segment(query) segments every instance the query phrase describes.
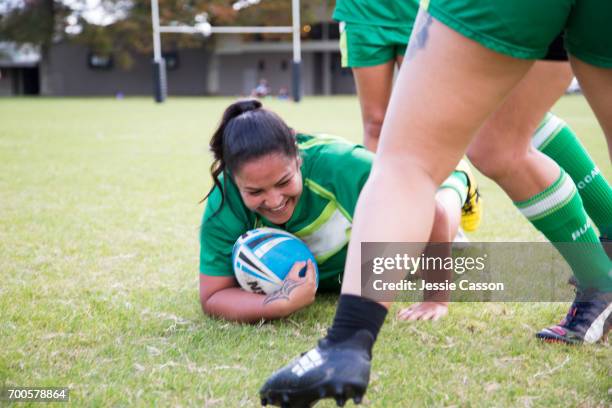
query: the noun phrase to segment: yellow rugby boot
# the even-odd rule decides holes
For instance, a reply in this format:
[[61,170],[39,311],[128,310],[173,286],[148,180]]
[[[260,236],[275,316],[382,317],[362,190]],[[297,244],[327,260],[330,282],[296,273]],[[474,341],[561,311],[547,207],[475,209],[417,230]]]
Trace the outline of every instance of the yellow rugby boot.
[[479,191],[477,182],[466,159],[462,159],[456,168],[457,171],[461,171],[466,175],[468,182],[468,192],[466,200],[462,208],[461,226],[465,231],[472,232],[478,229],[481,223],[483,210],[483,201]]

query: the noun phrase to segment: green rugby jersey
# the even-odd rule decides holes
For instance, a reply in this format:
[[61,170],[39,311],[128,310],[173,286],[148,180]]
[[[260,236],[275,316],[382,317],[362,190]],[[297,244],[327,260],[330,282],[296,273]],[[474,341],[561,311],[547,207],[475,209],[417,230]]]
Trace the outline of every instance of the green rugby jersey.
[[[303,190],[292,216],[283,229],[297,236],[305,242],[316,258],[319,270],[320,288],[337,288],[339,280],[343,273],[347,249],[351,231],[353,214],[359,194],[369,175],[374,155],[363,147],[332,136],[314,136],[298,134],[297,138],[299,150],[303,160],[301,167],[303,186]],[[200,273],[212,276],[233,276],[231,257],[233,245],[240,235],[251,229],[264,226],[279,228],[260,215],[251,211],[245,206],[233,181],[228,179],[225,186],[226,190],[225,200],[220,211],[213,215],[218,208],[221,201],[221,191],[216,187],[207,201],[201,228],[200,241]]]
[[393,1],[387,0],[383,1],[363,0],[337,0],[335,9],[333,15],[334,20],[357,24],[391,27],[412,26],[418,12],[419,4],[419,0],[397,0]]

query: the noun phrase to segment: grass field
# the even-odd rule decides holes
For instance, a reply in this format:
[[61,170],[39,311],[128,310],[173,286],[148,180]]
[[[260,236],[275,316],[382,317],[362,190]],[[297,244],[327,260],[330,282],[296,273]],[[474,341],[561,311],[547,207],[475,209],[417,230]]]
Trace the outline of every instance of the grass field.
[[[171,99],[160,107],[148,99],[0,99],[0,381],[0,385],[71,387],[70,403],[75,406],[167,406],[252,407],[258,405],[257,390],[267,376],[323,335],[333,316],[335,297],[325,295],[312,306],[286,320],[254,326],[233,324],[209,319],[200,310],[197,291],[198,231],[203,206],[198,203],[210,187],[208,140],[230,98]],[[372,379],[365,406],[378,407],[437,406],[612,406],[612,354],[609,344],[586,347],[551,346],[537,343],[533,332],[562,318],[568,304],[452,304],[449,316],[441,322],[410,324],[397,322],[391,313],[375,348]],[[300,131],[333,133],[358,141],[362,134],[356,97],[331,98],[307,98],[301,105],[279,101],[264,102]],[[541,237],[519,214],[502,192],[492,182],[481,180],[487,211],[480,231],[470,237],[477,241],[542,241]],[[604,139],[582,96],[565,97],[554,110],[575,128],[609,180],[612,176]],[[336,406],[327,401],[322,407]]]

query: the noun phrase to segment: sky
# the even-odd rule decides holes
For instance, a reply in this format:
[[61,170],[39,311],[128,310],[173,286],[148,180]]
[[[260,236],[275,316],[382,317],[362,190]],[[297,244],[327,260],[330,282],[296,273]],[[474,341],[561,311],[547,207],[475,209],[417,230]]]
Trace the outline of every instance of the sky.
[[[121,11],[112,12],[114,11],[104,8],[102,0],[63,0],[63,3],[73,9],[91,24],[101,25],[103,26],[111,24],[124,15],[125,14]],[[130,3],[126,0],[125,4],[126,6]],[[123,9],[123,6],[118,9]]]

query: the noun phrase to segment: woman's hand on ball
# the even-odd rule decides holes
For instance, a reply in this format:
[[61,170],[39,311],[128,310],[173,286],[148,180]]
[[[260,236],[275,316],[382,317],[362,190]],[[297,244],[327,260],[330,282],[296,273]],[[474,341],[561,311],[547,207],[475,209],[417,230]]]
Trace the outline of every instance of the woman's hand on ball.
[[[288,300],[293,312],[309,305],[314,302],[317,288],[316,281],[316,276],[314,266],[311,260],[306,261],[308,262],[296,262],[293,266],[285,280],[287,282],[288,280],[294,282],[290,285],[294,288],[288,293]],[[305,273],[303,277],[299,273],[306,267]]]
[[[310,304],[314,301],[317,287],[316,282],[316,276],[313,263],[309,260],[306,262],[300,261],[295,263],[288,274],[279,290],[267,296],[264,300],[264,304],[274,304],[280,310],[282,315],[286,316]],[[305,268],[306,266],[306,271],[304,276],[300,276],[300,272]]]

